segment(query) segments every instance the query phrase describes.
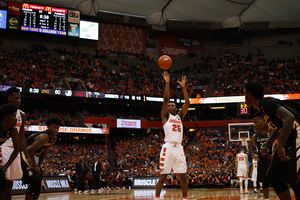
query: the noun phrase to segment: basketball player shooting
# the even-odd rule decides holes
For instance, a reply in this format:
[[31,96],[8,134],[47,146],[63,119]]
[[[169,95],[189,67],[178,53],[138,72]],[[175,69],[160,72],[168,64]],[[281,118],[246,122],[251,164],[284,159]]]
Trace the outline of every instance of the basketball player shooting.
[[183,127],[182,120],[186,114],[190,105],[188,95],[186,88],[186,76],[182,76],[182,81],[176,81],[181,85],[182,89],[184,95],[185,103],[182,107],[181,111],[176,114],[177,110],[177,105],[173,102],[169,102],[169,98],[170,94],[169,90],[170,78],[169,74],[165,70],[163,73],[163,77],[166,83],[165,87],[164,96],[164,101],[161,112],[161,116],[165,135],[165,143],[162,147],[160,155],[160,178],[156,186],[156,195],[155,199],[159,199],[160,193],[167,176],[171,171],[172,168],[174,173],[178,173],[181,183],[181,187],[182,191],[183,199],[187,199],[188,187],[186,174],[187,170],[186,158],[184,152],[182,144],[181,146],[183,135]]

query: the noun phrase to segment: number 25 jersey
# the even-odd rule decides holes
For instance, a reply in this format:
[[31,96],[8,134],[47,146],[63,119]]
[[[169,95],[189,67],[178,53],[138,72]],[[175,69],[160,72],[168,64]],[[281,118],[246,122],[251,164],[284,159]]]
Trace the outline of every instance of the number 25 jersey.
[[181,119],[179,115],[173,116],[175,115],[169,114],[169,116],[168,121],[163,125],[165,136],[165,140],[163,140],[167,143],[175,143],[180,144],[182,143],[183,133],[183,127]]

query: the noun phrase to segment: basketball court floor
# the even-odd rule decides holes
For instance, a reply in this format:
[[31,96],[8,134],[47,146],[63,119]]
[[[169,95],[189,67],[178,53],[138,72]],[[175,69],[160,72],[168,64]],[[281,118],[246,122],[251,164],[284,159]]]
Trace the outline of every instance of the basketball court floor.
[[[114,200],[149,200],[154,199],[155,195],[155,189],[133,189],[131,190],[115,190],[105,191],[101,193],[75,194],[73,192],[53,193],[45,193],[40,195],[40,200],[97,200],[101,199]],[[257,195],[252,194],[253,190],[254,189],[250,189],[250,194],[239,194],[239,189],[189,189],[189,198],[187,199],[194,200],[263,200],[263,194],[258,193]],[[161,199],[174,200],[182,200],[181,189],[164,189],[161,193]],[[278,199],[273,189],[270,189],[270,200],[278,200]],[[25,195],[14,195],[12,199],[15,200],[23,200]],[[295,199],[294,194],[292,199]]]

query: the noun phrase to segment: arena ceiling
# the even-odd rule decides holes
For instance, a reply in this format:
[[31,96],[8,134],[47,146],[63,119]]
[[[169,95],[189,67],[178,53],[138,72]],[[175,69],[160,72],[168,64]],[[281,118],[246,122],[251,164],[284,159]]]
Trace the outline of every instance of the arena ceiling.
[[[84,12],[88,12],[92,9],[128,14],[146,17],[150,14],[161,10],[165,7],[164,12],[168,20],[172,19],[188,21],[220,22],[231,17],[240,16],[240,19],[244,22],[272,22],[295,21],[300,21],[300,0],[50,0],[29,0],[29,2],[35,3],[48,4],[65,7],[70,8],[76,8]],[[92,11],[89,15],[93,15]],[[95,5],[92,8],[91,5]]]

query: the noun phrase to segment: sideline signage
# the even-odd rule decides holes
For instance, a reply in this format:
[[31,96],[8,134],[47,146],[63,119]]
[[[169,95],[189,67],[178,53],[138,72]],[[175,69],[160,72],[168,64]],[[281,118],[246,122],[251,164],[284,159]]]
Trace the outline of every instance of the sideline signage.
[[[68,177],[66,176],[43,176],[42,179],[41,189],[41,193],[50,192],[59,192],[72,191],[72,189],[69,183]],[[25,194],[27,189],[29,185],[27,184],[23,184],[22,180],[15,180],[13,181],[12,194]]]
[[156,187],[156,185],[159,179],[159,176],[142,176],[138,177],[133,177],[132,187],[134,188],[145,189],[147,188],[151,189],[155,189]]

